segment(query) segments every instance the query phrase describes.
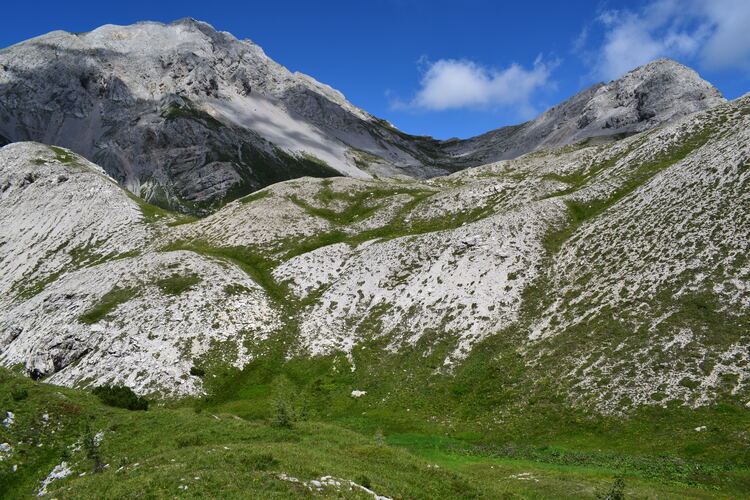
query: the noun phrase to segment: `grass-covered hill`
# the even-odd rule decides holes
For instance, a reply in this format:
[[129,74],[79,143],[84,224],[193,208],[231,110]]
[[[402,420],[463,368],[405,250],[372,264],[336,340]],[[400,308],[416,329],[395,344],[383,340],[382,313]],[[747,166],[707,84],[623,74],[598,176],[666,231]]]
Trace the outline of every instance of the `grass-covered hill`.
[[[7,411],[0,441],[0,490],[3,498],[29,498],[43,492],[51,498],[458,498],[617,498],[606,494],[624,493],[626,498],[743,498],[750,484],[747,469],[747,417],[728,405],[691,412],[650,411],[629,420],[594,421],[545,412],[502,434],[487,434],[460,423],[445,425],[437,414],[430,418],[417,406],[411,411],[388,410],[355,398],[330,405],[317,400],[302,408],[294,397],[290,380],[276,376],[269,391],[274,397],[252,397],[216,404],[150,405],[147,411],[111,407],[92,394],[33,381],[1,371],[0,405]],[[335,386],[343,381],[331,376],[326,385]]]

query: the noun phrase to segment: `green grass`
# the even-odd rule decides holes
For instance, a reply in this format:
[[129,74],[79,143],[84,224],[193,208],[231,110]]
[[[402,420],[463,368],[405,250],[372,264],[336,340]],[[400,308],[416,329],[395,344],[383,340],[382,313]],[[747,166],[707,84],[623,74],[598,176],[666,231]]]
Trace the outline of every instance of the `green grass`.
[[18,291],[18,297],[26,299],[33,297],[40,293],[50,284],[56,281],[65,271],[61,269],[51,273],[44,278],[35,281],[29,282],[22,280],[16,283],[12,289],[13,292]]
[[[296,355],[300,334],[296,319],[287,319],[269,344],[247,344],[253,360],[241,371],[204,354],[194,359],[193,375],[206,385],[207,395],[201,399],[159,402],[145,413],[105,408],[87,392],[61,389],[0,372],[0,410],[17,412],[19,422],[8,439],[19,444],[20,473],[10,474],[8,461],[0,462],[0,489],[15,497],[31,496],[35,485],[62,459],[74,464],[77,474],[54,483],[50,494],[62,498],[164,498],[178,496],[237,498],[287,498],[291,497],[370,498],[351,490],[314,492],[279,478],[284,473],[308,481],[328,474],[368,484],[377,493],[395,498],[592,498],[609,490],[621,476],[627,498],[744,498],[750,490],[750,412],[745,406],[747,393],[733,394],[731,379],[712,405],[694,408],[667,401],[663,406],[624,408],[624,414],[605,415],[570,405],[571,388],[559,371],[567,357],[590,351],[590,346],[653,334],[631,328],[615,316],[605,323],[585,323],[541,345],[537,364],[517,352],[527,334],[522,326],[533,310],[522,310],[522,322],[478,343],[466,359],[446,374],[442,360],[456,347],[457,337],[442,332],[439,325],[395,354],[385,349],[390,339],[381,337],[384,307],[372,311],[351,329],[362,342],[353,349],[350,359],[341,354],[310,358]],[[282,249],[274,253],[251,247],[220,247],[210,241],[178,241],[161,250],[188,250],[236,264],[265,290],[286,317],[302,315],[307,301],[296,300],[270,273],[280,261],[334,243],[356,244],[374,238],[391,239],[458,227],[493,214],[493,204],[427,221],[412,216],[416,208],[434,193],[428,190],[389,189],[338,193],[333,182],[324,180],[314,199],[290,199],[309,214],[333,223],[333,231],[312,237],[279,242]],[[705,337],[707,345],[723,347],[748,327],[747,319],[728,314],[707,290],[676,297],[676,290],[665,290],[655,301],[676,306],[664,327],[685,328]],[[555,252],[576,229],[620,201],[665,168],[682,159],[711,135],[700,135],[656,157],[631,166],[621,184],[604,197],[587,204],[568,199],[569,221],[559,242],[546,242]],[[359,232],[347,227],[374,216],[395,193],[411,196],[382,227]],[[623,157],[625,152],[587,170],[553,178],[569,185],[564,194],[574,193]],[[128,298],[115,288],[87,313],[95,323]],[[197,277],[176,275],[157,283],[165,293],[183,293]],[[97,450],[70,451],[72,442],[87,443],[98,430],[105,436]],[[39,432],[45,412],[54,420],[56,434]],[[549,299],[549,290],[536,288],[540,297],[526,299],[539,304]],[[248,293],[242,285],[226,285],[227,295]],[[240,200],[247,204],[270,195],[264,190]],[[94,456],[111,465],[97,474]],[[684,377],[682,387],[695,387],[695,378]],[[349,396],[354,389],[368,391],[361,399]],[[89,261],[89,251],[80,250],[77,260]],[[279,425],[281,407],[289,424]]]
[[[448,229],[482,218],[490,213],[488,208],[480,207],[474,210],[432,219],[415,219],[405,222],[405,215],[434,192],[395,186],[373,191],[369,190],[355,193],[333,191],[330,184],[323,183],[314,200],[322,206],[316,206],[292,196],[289,200],[301,207],[311,215],[323,218],[342,228],[304,238],[290,238],[276,243],[284,250],[276,254],[260,248],[239,246],[225,247],[205,241],[197,240],[172,242],[160,251],[187,250],[204,255],[223,259],[236,264],[264,289],[269,296],[282,306],[295,309],[301,305],[283,284],[277,283],[272,276],[273,269],[283,261],[335,243],[346,243],[355,245],[371,239],[388,239]],[[413,198],[404,204],[390,221],[384,219],[382,227],[359,232],[344,232],[345,227],[372,216],[390,197],[397,194],[408,194]],[[269,196],[269,191],[241,198],[242,203],[249,203]],[[336,203],[343,203],[344,207],[337,210],[326,207]]]
[[[281,251],[273,253],[261,248],[237,246],[227,247],[201,240],[177,241],[163,247],[160,251],[188,250],[199,254],[222,259],[236,264],[267,292],[273,300],[293,314],[311,300],[298,301],[283,283],[277,283],[272,276],[273,269],[282,262],[325,246],[340,243],[355,245],[374,239],[386,240],[401,237],[417,235],[454,228],[480,219],[492,214],[492,206],[482,206],[471,210],[428,219],[406,217],[417,205],[434,194],[434,192],[397,186],[355,193],[333,191],[329,184],[324,183],[314,199],[322,206],[317,206],[293,196],[289,199],[311,215],[324,218],[340,228],[302,238],[290,238],[276,242]],[[358,232],[348,230],[350,225],[370,217],[386,203],[389,197],[398,194],[408,194],[412,199],[403,204],[390,219],[384,220],[382,226]],[[251,202],[268,196],[267,192],[257,195],[251,195],[240,201]],[[343,203],[344,207],[337,210],[326,207],[336,203]]]
[[79,165],[79,163],[76,155],[64,149],[58,147],[52,146],[48,147],[54,152],[56,156],[56,160],[64,164],[69,165]]
[[373,164],[381,162],[384,162],[383,158],[373,154],[366,151],[355,148],[350,148],[349,150],[351,154],[356,166],[361,170],[368,171],[369,167]]
[[345,210],[339,211],[326,208],[322,208],[316,207],[308,203],[293,195],[289,196],[290,201],[304,209],[311,216],[323,218],[337,225],[348,225],[367,218],[371,216],[381,208],[381,204],[371,204],[372,194],[365,192],[359,192],[347,199],[348,206]]
[[413,199],[402,210],[413,207],[415,203],[434,193],[433,192],[418,188],[409,188],[398,185],[369,185],[358,191],[335,191],[330,184],[321,182],[321,187],[314,196],[315,204],[303,200],[293,195],[289,196],[290,201],[301,207],[311,216],[323,218],[335,225],[342,226],[350,225],[369,218],[390,202],[389,198],[399,195],[409,195]]
[[[51,498],[166,498],[179,497],[266,498],[314,497],[331,498],[372,498],[356,490],[324,488],[317,493],[281,478],[287,475],[306,481],[328,475],[365,484],[379,494],[395,498],[431,499],[436,498],[590,498],[610,489],[616,477],[624,477],[626,498],[741,498],[747,489],[748,469],[693,460],[677,461],[668,457],[635,455],[594,450],[601,442],[586,443],[588,447],[520,445],[481,442],[481,433],[464,433],[466,438],[419,432],[392,432],[379,416],[367,417],[374,403],[351,400],[350,404],[359,405],[358,420],[368,422],[357,431],[335,418],[326,421],[314,415],[295,419],[290,429],[274,426],[272,416],[236,418],[233,413],[216,408],[152,407],[145,413],[104,406],[92,394],[35,382],[0,369],[0,409],[15,412],[15,424],[5,431],[4,437],[14,445],[14,456],[0,463],[0,491],[10,498],[31,498],[40,481],[61,461],[66,461],[76,473],[52,483],[48,489]],[[283,383],[274,382],[272,392],[292,391],[294,383],[289,378]],[[413,419],[412,427],[425,427],[421,413]],[[24,390],[28,396],[15,401],[9,393]],[[519,474],[530,476],[531,480],[517,479]],[[96,463],[107,464],[96,473]],[[20,464],[16,472],[11,472],[12,464]],[[92,437],[101,432],[100,443]]]
[[309,161],[309,162],[317,164],[323,168],[323,169],[334,170],[328,163],[321,159],[309,153],[302,151],[300,154],[303,158]]
[[189,215],[177,213],[160,207],[147,202],[127,190],[124,190],[130,199],[136,202],[142,214],[144,220],[148,223],[156,223],[162,221],[167,221],[167,226],[175,226],[196,221],[197,217]]
[[101,297],[98,302],[83,314],[78,317],[78,321],[87,324],[93,324],[98,322],[120,305],[130,300],[138,294],[137,290],[133,288],[119,288],[115,287]]
[[[67,252],[70,258],[69,263],[63,268],[53,272],[41,279],[34,281],[21,280],[13,285],[12,290],[18,293],[18,296],[24,298],[30,298],[40,293],[50,284],[54,282],[61,277],[64,273],[69,272],[85,267],[89,267],[101,264],[109,261],[127,258],[136,256],[140,253],[136,250],[121,253],[113,252],[107,254],[103,254],[98,251],[102,241],[90,242],[83,246],[74,247]],[[65,241],[55,249],[49,252],[37,265],[29,274],[35,275],[46,258],[52,254],[66,250],[70,242]]]
[[243,197],[238,200],[244,204],[251,203],[258,200],[268,197],[271,193],[268,189],[263,191],[259,191]]
[[426,454],[440,454],[469,459],[496,459],[503,462],[520,461],[561,466],[609,471],[619,471],[632,477],[662,481],[666,484],[700,485],[709,477],[718,477],[734,469],[730,464],[691,461],[668,455],[633,455],[609,451],[589,450],[572,450],[565,447],[544,445],[538,446],[510,444],[473,444],[455,439],[416,434],[395,434],[388,437],[388,443]]
[[[411,236],[452,229],[477,221],[492,214],[493,208],[492,204],[438,217],[422,218],[412,215],[415,207],[436,193],[426,190],[405,188],[396,186],[353,193],[338,193],[325,186],[316,194],[315,199],[321,206],[315,206],[294,196],[289,200],[301,207],[311,216],[323,218],[335,225],[338,229],[296,241],[285,241],[284,246],[290,249],[281,256],[285,260],[331,244],[344,242],[353,245],[376,239],[383,241],[402,237]],[[379,227],[360,231],[352,231],[351,225],[369,218],[391,202],[388,198],[400,194],[407,194],[412,198],[405,203],[389,218],[384,218]],[[344,208],[333,209],[327,207],[335,203],[344,203]]]
[[[559,318],[573,323],[552,338],[541,341],[537,349],[542,353],[539,362],[548,366],[550,374],[548,404],[556,405],[555,394],[567,394],[568,398],[575,397],[582,406],[595,400],[589,393],[606,394],[615,392],[619,384],[628,383],[627,377],[616,382],[608,374],[592,372],[598,386],[592,391],[572,391],[566,386],[580,377],[581,373],[571,374],[565,364],[587,356],[604,356],[610,366],[615,366],[614,376],[638,369],[639,362],[633,353],[645,345],[651,345],[659,338],[667,339],[682,329],[689,329],[700,343],[709,347],[703,364],[717,363],[716,353],[741,340],[741,334],[750,324],[747,313],[722,306],[709,278],[702,278],[703,287],[684,294],[684,285],[696,277],[691,274],[676,276],[673,282],[663,286],[646,300],[641,299],[628,305],[628,296],[619,297],[624,305],[616,309],[606,306],[595,314],[589,314],[601,304],[596,296],[590,301],[573,302],[587,287],[592,273],[581,273],[574,282],[562,282],[544,274],[524,291],[522,317],[518,329],[528,329],[554,301],[560,301],[556,308],[563,311]],[[656,175],[687,157],[719,133],[714,119],[653,156],[630,160],[627,165],[618,165],[618,184],[605,196],[587,202],[569,198],[564,200],[568,210],[568,219],[561,227],[549,233],[544,241],[549,259],[585,225],[627,198]],[[676,398],[691,403],[699,391],[695,381],[707,375],[706,368],[700,368],[693,349],[688,348],[679,357],[677,369],[687,368],[689,375],[682,380],[680,387],[689,390]],[[591,182],[592,177],[584,170],[555,178],[572,186],[563,193],[572,193]],[[731,393],[736,381],[728,380],[718,384],[718,399],[728,398],[732,404],[740,404],[739,398],[748,396],[747,390],[735,395]],[[654,349],[647,356],[654,371],[666,370],[674,355]],[[605,396],[614,406],[629,410],[634,404],[629,397]],[[665,403],[675,395],[663,388],[651,394],[652,401]],[[646,318],[663,318],[656,328]],[[585,261],[587,248],[583,247],[577,257]],[[567,287],[572,290],[561,297],[556,291]],[[595,165],[595,176],[605,172]],[[581,346],[593,346],[592,352]],[[697,444],[691,449],[698,450],[702,445]],[[615,350],[618,345],[625,347]]]
[[270,256],[258,250],[246,247],[219,247],[204,241],[194,240],[192,241],[180,241],[172,243],[160,249],[165,252],[169,251],[184,250],[190,251],[200,254],[225,260],[237,265],[259,285],[263,288],[271,298],[282,304],[286,302],[286,298],[289,294],[286,288],[277,284],[271,275],[275,262]]
[[202,280],[199,276],[195,275],[179,276],[181,275],[175,275],[162,279],[156,282],[162,293],[168,295],[179,295],[190,289],[195,285],[201,282]]

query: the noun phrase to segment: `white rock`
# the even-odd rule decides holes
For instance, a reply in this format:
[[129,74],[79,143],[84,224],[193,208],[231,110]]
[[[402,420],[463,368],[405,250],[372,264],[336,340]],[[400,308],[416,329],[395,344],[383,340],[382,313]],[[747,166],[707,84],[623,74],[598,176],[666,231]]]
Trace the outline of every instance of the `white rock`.
[[55,466],[46,478],[41,482],[37,492],[37,496],[43,496],[47,494],[47,489],[50,484],[56,480],[66,477],[74,472],[70,469],[67,462],[63,461],[59,465]]

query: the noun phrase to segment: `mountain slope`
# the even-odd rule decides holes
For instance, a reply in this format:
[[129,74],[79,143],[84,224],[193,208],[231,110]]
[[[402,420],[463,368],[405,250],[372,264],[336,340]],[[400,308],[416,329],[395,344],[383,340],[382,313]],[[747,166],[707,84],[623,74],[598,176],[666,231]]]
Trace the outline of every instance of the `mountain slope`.
[[[396,398],[392,386],[409,395],[415,380],[448,380],[480,365],[479,388],[511,398],[495,409],[505,413],[541,397],[610,414],[671,401],[697,407],[725,397],[750,398],[747,373],[749,294],[748,240],[750,97],[745,97],[608,145],[576,144],[421,181],[401,177],[383,180],[302,178],[277,184],[231,203],[209,217],[192,222],[164,214],[150,220],[137,215],[138,204],[83,159],[64,151],[55,156],[35,144],[12,144],[0,150],[4,190],[0,202],[12,228],[28,211],[13,209],[20,202],[55,207],[57,198],[68,200],[65,208],[52,208],[66,227],[79,227],[91,215],[77,205],[90,202],[53,180],[86,165],[89,190],[129,206],[128,245],[103,263],[93,258],[70,270],[71,246],[31,246],[20,234],[38,234],[42,240],[63,240],[43,224],[18,233],[1,247],[4,268],[25,252],[41,252],[51,264],[40,271],[30,264],[5,284],[0,321],[0,363],[8,367],[23,363],[27,372],[67,386],[122,382],[143,393],[194,394],[211,389],[209,380],[189,375],[196,364],[216,375],[270,355],[286,359],[339,359],[363,388],[386,401]],[[111,234],[107,212],[100,219],[96,234]],[[33,184],[17,184],[30,170],[38,176]],[[410,367],[406,380],[399,377],[397,366]],[[28,293],[22,284],[42,282]],[[158,359],[158,352],[168,353],[168,362]],[[59,187],[35,191],[40,184]]]
[[429,137],[408,135],[349,103],[339,92],[305,75],[291,72],[269,59],[260,47],[190,18],[167,24],[145,22],[127,26],[103,26],[89,33],[53,32],[0,51],[0,141],[35,141],[67,147],[102,166],[113,178],[151,203],[188,213],[207,214],[225,202],[273,183],[307,175],[321,177],[341,174],[361,178],[402,173],[425,179],[551,146],[565,144],[589,137],[641,131],[724,102],[719,92],[690,69],[664,59],[639,68],[617,81],[593,86],[523,125],[499,129],[469,140],[438,141]]
[[[0,337],[2,362],[11,365],[24,358],[28,375],[36,379],[44,377],[54,383],[69,384],[108,379],[148,392],[167,388],[157,379],[168,383],[170,395],[189,395],[201,389],[188,375],[195,357],[213,348],[222,355],[221,343],[227,341],[238,348],[231,350],[232,361],[240,366],[247,361],[242,342],[264,337],[279,322],[262,289],[240,269],[228,263],[187,252],[155,253],[149,250],[179,218],[141,202],[106,176],[99,167],[65,150],[34,143],[15,143],[0,149],[0,211],[5,230],[0,248],[0,263],[3,269],[0,293]],[[193,305],[206,304],[199,312]],[[39,336],[44,331],[55,333],[48,336]]]

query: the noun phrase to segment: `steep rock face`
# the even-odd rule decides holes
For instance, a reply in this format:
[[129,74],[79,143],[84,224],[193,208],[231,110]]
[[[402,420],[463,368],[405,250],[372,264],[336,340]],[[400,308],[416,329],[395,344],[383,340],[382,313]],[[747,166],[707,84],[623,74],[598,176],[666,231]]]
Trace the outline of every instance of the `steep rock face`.
[[[192,222],[166,214],[158,218],[139,218],[129,223],[138,253],[67,268],[28,292],[10,286],[0,309],[0,364],[22,364],[30,374],[70,385],[117,380],[145,393],[192,394],[203,391],[202,383],[188,374],[192,364],[225,362],[242,367],[265,349],[282,350],[287,357],[346,354],[355,370],[366,369],[364,352],[411,353],[418,359],[440,356],[434,373],[449,373],[485,342],[493,340],[506,347],[483,361],[500,371],[509,362],[521,364],[519,379],[506,379],[504,389],[530,397],[541,390],[578,405],[609,412],[674,400],[696,407],[723,395],[750,396],[747,325],[750,320],[750,218],[750,99],[749,95],[654,130],[642,132],[613,143],[569,145],[422,181],[402,177],[384,180],[303,178],[277,184],[230,203],[209,217]],[[14,144],[1,150],[7,176],[22,180],[44,145]],[[126,204],[136,202],[99,173],[87,175],[92,187],[82,192],[105,192]],[[66,206],[48,201],[68,228],[87,218],[70,194]],[[24,235],[50,232],[41,221],[4,243],[17,255],[32,251]],[[55,192],[24,187],[23,196],[0,198],[3,203],[40,205]],[[54,157],[44,161],[53,176],[72,168]],[[69,247],[49,251],[46,260],[67,263]],[[24,217],[24,209],[5,221],[8,227]],[[32,265],[23,280],[34,280],[37,272]],[[169,368],[155,355],[165,351]],[[150,368],[133,372],[133,362]]]
[[[258,45],[218,32],[204,23],[186,19],[167,25],[146,22],[124,27],[107,25],[89,33],[75,34],[57,31],[0,51],[0,134],[11,140],[34,140],[66,146],[100,164],[118,181],[149,199],[185,210],[198,210],[207,203],[283,180],[304,175],[328,176],[336,174],[370,176],[358,166],[350,149],[331,130],[350,135],[359,146],[365,136],[373,140],[367,129],[381,126],[366,113],[349,104],[341,94],[305,76],[291,73],[266,57]],[[419,164],[393,146],[392,157]]]
[[368,178],[372,175],[406,174],[420,178],[427,178],[549,147],[570,143],[590,137],[641,131],[723,102],[719,92],[690,69],[664,59],[635,70],[616,82],[595,85],[523,125],[501,128],[472,139],[443,141],[406,134],[349,103],[341,93],[303,74],[292,73],[268,58],[258,46],[190,18],[167,24],[145,22],[127,26],[106,25],[88,33],[53,32],[0,51],[0,142],[33,140],[66,147],[103,166],[109,175],[150,202],[184,212],[204,214],[215,210],[221,203],[279,181],[308,175],[319,177],[338,175]]

